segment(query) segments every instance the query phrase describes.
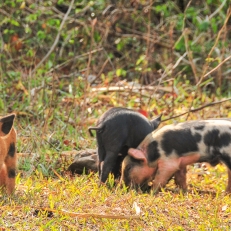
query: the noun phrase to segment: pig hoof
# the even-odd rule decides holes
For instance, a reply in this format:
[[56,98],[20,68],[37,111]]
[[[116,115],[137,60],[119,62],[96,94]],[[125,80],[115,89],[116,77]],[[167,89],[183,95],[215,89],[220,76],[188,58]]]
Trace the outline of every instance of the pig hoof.
[[108,185],[105,183],[107,182],[100,182],[98,185],[100,187]]
[[231,189],[226,189],[225,192],[226,195],[231,195]]
[[152,188],[150,192],[151,195],[157,195],[160,191],[160,189],[154,189]]

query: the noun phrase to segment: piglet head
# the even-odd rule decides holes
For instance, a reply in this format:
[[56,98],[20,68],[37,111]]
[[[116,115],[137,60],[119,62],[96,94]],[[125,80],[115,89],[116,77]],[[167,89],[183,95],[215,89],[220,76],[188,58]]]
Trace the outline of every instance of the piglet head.
[[122,169],[121,182],[123,181],[124,182],[126,186],[131,186],[136,188],[138,187],[142,188],[146,188],[149,182],[154,174],[156,170],[156,168],[149,167],[147,159],[145,155],[145,152],[139,149],[130,148],[128,151],[128,154],[123,161],[122,165]]

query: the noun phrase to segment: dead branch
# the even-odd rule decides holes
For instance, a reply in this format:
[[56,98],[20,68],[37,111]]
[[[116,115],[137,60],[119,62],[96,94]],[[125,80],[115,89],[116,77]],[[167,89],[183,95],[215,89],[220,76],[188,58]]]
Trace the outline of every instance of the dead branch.
[[220,101],[213,102],[203,105],[200,107],[194,109],[190,109],[187,111],[178,115],[170,117],[166,119],[162,120],[162,122],[168,121],[168,120],[172,119],[177,118],[186,114],[190,114],[188,113],[199,111],[207,107],[212,106],[218,104],[220,104],[227,101],[231,100],[231,97]]
[[[93,218],[116,219],[128,219],[126,220],[135,219],[141,219],[141,217],[136,215],[115,215],[109,214],[91,213],[80,213],[70,212],[66,210],[58,210],[42,207],[33,207],[31,208],[35,209],[36,213],[43,212],[57,213],[60,215],[67,215],[71,217],[86,218]],[[12,209],[16,210],[20,210],[24,207],[22,206],[13,206],[15,207],[7,206],[1,206],[0,210]]]
[[203,78],[207,77],[209,75],[213,72],[215,71],[226,62],[230,59],[231,59],[231,56],[229,56],[225,59],[214,68],[203,76]]
[[[150,86],[137,86],[139,87],[134,86],[130,87],[131,86],[109,86],[111,87],[107,87],[91,88],[92,93],[93,92],[124,92],[141,93],[139,92],[145,93],[145,91],[155,91],[156,89],[156,87]],[[172,92],[172,88],[170,87],[164,87],[158,86],[158,91],[171,92]]]

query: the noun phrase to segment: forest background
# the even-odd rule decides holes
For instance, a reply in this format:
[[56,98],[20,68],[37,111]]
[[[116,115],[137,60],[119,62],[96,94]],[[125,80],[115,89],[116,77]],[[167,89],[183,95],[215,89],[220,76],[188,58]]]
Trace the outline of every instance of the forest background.
[[[194,1],[182,0],[166,1],[162,0],[98,1],[75,0],[69,1],[4,0],[0,4],[0,115],[14,112],[18,115],[15,124],[18,134],[17,149],[19,153],[19,159],[16,195],[12,198],[2,195],[1,202],[0,228],[12,230],[39,229],[49,229],[58,230],[61,226],[65,229],[102,230],[110,230],[117,228],[124,230],[199,230],[210,230],[216,228],[227,230],[231,226],[230,219],[231,204],[228,196],[223,195],[227,178],[224,166],[219,165],[215,168],[196,169],[192,166],[188,174],[191,191],[186,195],[171,190],[171,184],[166,190],[156,196],[113,188],[113,179],[110,179],[108,188],[98,188],[98,174],[85,175],[73,178],[65,175],[66,166],[73,160],[70,156],[60,161],[64,151],[83,150],[89,148],[96,148],[96,141],[88,136],[87,127],[95,124],[98,117],[110,107],[119,106],[131,108],[140,112],[149,118],[162,114],[163,124],[194,119],[221,117],[231,117],[230,105],[231,85],[231,11],[230,2],[226,0],[216,0]],[[121,215],[122,222],[114,218],[112,214]],[[103,219],[99,214],[106,214]]]

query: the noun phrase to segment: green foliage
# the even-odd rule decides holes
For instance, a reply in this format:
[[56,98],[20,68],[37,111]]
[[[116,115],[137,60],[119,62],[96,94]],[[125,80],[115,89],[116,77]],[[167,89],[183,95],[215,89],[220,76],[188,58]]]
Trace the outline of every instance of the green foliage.
[[[122,5],[119,1],[115,6],[117,12],[110,8],[106,9],[108,5],[105,1],[80,1],[75,2],[73,7],[60,34],[60,38],[54,50],[48,59],[47,63],[43,62],[46,72],[57,66],[63,67],[67,66],[71,72],[73,69],[82,70],[86,68],[87,55],[85,55],[91,46],[93,50],[101,46],[106,48],[104,54],[100,51],[92,54],[91,70],[94,70],[92,74],[97,74],[105,61],[108,57],[116,70],[125,70],[123,77],[126,77],[128,72],[135,67],[134,78],[139,79],[140,75],[148,75],[149,82],[157,81],[160,76],[156,67],[159,63],[158,54],[162,55],[160,68],[163,72],[170,62],[175,64],[179,56],[182,56],[186,51],[186,42],[188,44],[193,56],[194,60],[201,59],[199,65],[197,65],[198,73],[202,72],[208,54],[214,44],[218,31],[222,28],[226,15],[228,3],[223,5],[223,7],[212,16],[213,12],[222,4],[222,1],[214,1],[210,0],[199,4],[195,1],[191,2],[188,7],[182,10],[176,1],[168,1],[165,3],[155,2],[152,6],[147,7],[144,2],[140,2],[139,8],[129,8],[129,4]],[[26,61],[25,57],[29,55],[41,60],[45,55],[54,42],[54,39],[58,33],[63,17],[67,10],[69,5],[63,1],[58,1],[56,4],[51,1],[33,2],[28,3],[21,0],[16,2],[6,1],[0,3],[0,7],[5,14],[1,15],[2,37],[2,44],[5,44],[6,52],[14,52],[11,56],[20,55],[16,65],[26,66],[33,69],[38,62],[34,60]],[[190,63],[182,60],[182,64],[175,69],[175,76],[184,69],[182,74],[189,75],[191,70]],[[222,43],[219,43],[218,49],[226,53],[228,52],[229,37],[227,36]],[[7,59],[7,53],[3,52],[2,59],[8,60],[8,64],[6,68],[14,69],[15,59]],[[185,40],[183,34],[186,27],[189,32],[189,41]],[[91,22],[95,17],[97,20],[93,30]],[[171,58],[169,55],[172,48],[176,53]],[[111,72],[110,68],[105,68],[105,75]],[[37,74],[42,74],[38,68],[38,72],[32,74],[34,79]],[[225,74],[228,67],[225,63],[223,67]],[[156,77],[153,79],[150,72],[154,72]],[[60,73],[61,68],[56,68],[55,72]],[[142,61],[142,66],[140,61],[142,57],[146,58]],[[121,14],[120,9],[123,9],[125,13]],[[147,25],[150,25],[150,31],[147,30]],[[172,29],[175,36],[170,35]],[[211,55],[216,58],[216,52]],[[91,31],[93,31],[92,40],[91,38]],[[16,54],[12,47],[16,49]],[[224,76],[223,81],[227,81]],[[81,58],[75,59],[76,56]],[[13,45],[12,38],[14,39]]]

